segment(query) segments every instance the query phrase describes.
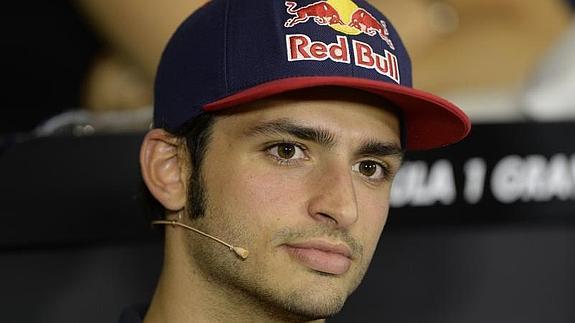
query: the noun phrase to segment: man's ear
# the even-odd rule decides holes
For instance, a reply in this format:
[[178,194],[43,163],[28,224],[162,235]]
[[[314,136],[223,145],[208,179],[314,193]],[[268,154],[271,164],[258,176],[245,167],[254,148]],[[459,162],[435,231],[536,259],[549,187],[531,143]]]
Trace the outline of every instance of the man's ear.
[[172,135],[161,129],[153,129],[147,133],[143,141],[140,152],[140,162],[142,175],[143,179],[151,194],[169,211],[177,211],[183,209],[187,200],[186,195],[186,188],[187,170],[184,150],[180,146],[180,140]]

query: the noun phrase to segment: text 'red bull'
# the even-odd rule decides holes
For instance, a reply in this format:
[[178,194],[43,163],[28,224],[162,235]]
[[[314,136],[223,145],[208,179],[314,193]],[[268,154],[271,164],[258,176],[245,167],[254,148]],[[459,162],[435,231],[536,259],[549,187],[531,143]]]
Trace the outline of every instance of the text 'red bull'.
[[[337,40],[335,43],[327,44],[320,41],[312,41],[307,35],[301,34],[290,34],[286,36],[287,53],[289,61],[301,61],[306,60],[323,61],[329,59],[334,62],[345,63],[351,63],[348,38],[344,36],[336,36]],[[356,40],[352,40],[352,50],[354,57],[354,63],[356,66],[368,69],[374,69],[377,73],[390,78],[399,84],[400,82],[400,75],[397,57],[389,51],[384,50],[384,55],[376,53],[370,45]]]

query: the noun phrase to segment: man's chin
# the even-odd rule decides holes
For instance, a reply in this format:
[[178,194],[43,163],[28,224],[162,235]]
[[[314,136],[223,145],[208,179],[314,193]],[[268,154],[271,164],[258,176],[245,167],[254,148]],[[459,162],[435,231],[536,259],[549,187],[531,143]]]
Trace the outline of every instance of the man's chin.
[[304,273],[294,273],[293,278],[294,284],[290,284],[291,292],[283,293],[284,308],[288,309],[310,320],[332,317],[341,311],[347,299],[355,288],[355,282],[351,282],[349,277],[344,277],[337,275],[304,269]]
[[295,292],[288,296],[287,300],[281,305],[285,311],[290,313],[299,320],[308,321],[330,318],[340,312],[345,303],[347,296],[341,295],[325,295],[325,291],[316,295],[309,291],[306,291],[301,293]]
[[289,268],[290,274],[282,275],[285,277],[290,277],[288,282],[283,286],[292,292],[277,294],[282,296],[281,300],[275,298],[276,304],[282,304],[283,308],[296,314],[307,320],[314,320],[332,317],[341,311],[347,299],[353,291],[357,288],[363,277],[363,274],[357,273],[357,268],[352,267],[348,272],[339,275],[315,270],[306,267],[292,260],[290,265],[286,264],[285,268]]

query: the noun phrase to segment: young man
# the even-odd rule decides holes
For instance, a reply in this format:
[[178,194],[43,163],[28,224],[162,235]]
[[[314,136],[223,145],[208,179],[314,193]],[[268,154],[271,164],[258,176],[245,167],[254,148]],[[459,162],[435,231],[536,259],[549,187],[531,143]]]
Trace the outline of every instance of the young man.
[[[142,322],[297,322],[321,320],[336,314],[359,283],[367,269],[387,217],[390,187],[405,150],[434,148],[458,141],[469,132],[469,120],[457,107],[433,95],[412,89],[409,58],[395,30],[382,14],[364,1],[336,0],[305,2],[258,0],[213,0],[197,11],[180,26],[166,47],[157,73],[154,127],[144,139],[141,152],[142,175],[149,191],[165,210],[165,219],[155,224],[166,224],[164,267],[154,296]],[[123,322],[140,322],[143,313],[124,315]]]

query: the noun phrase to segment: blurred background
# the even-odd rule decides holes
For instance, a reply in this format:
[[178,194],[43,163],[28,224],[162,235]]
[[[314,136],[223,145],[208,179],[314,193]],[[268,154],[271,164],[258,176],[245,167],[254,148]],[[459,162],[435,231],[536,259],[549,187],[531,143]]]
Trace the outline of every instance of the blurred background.
[[[186,1],[175,0],[162,4],[152,1],[83,0],[36,4],[32,7],[20,3],[8,5],[2,16],[3,32],[2,77],[8,88],[2,92],[2,102],[7,113],[0,121],[0,132],[5,133],[31,131],[58,114],[81,110],[89,115],[78,113],[75,119],[69,114],[44,125],[46,132],[67,121],[91,117],[96,125],[104,127],[102,114],[116,112],[116,117],[130,109],[125,126],[139,127],[150,114],[155,69],[164,46],[172,32],[188,13],[203,4],[203,0]],[[414,86],[446,97],[459,104],[477,122],[553,119],[575,116],[575,112],[565,106],[573,97],[567,86],[573,82],[573,49],[574,45],[573,0],[507,0],[503,1],[445,0],[373,0],[373,4],[382,9],[400,32],[414,62]]]
[[[457,146],[435,152],[409,155],[394,190],[394,208],[365,286],[354,295],[343,313],[332,321],[449,322],[575,322],[575,147],[575,0],[371,0],[397,28],[410,53],[414,69],[414,87],[443,96],[459,105],[471,118],[475,127],[470,138]],[[1,73],[2,80],[0,130],[0,224],[0,283],[3,287],[0,310],[7,322],[112,322],[124,306],[149,300],[161,262],[161,240],[150,228],[141,207],[137,160],[138,145],[151,120],[155,69],[167,39],[185,17],[206,2],[198,0],[81,0],[27,3],[14,1],[3,5]]]

